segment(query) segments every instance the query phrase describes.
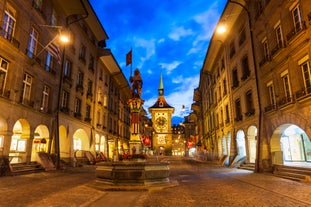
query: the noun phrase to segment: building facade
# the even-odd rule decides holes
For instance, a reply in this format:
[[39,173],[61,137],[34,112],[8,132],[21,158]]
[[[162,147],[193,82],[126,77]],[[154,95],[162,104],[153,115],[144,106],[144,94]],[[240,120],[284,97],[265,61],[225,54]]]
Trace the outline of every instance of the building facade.
[[[79,151],[88,151],[95,156],[101,152],[110,158],[117,153],[118,146],[129,141],[129,112],[126,102],[129,92],[129,86],[110,50],[106,48],[105,41],[108,37],[92,8],[88,0],[75,1],[71,0],[67,1],[52,0],[48,1],[35,0],[19,1],[5,0],[0,3],[1,20],[0,55],[1,74],[0,109],[0,150],[1,156],[7,156],[12,163],[28,163],[32,161],[39,161],[38,152],[53,154],[65,162],[72,163],[75,155]],[[64,45],[58,38],[64,32],[69,33],[70,42]]]
[[199,86],[195,91],[193,109],[198,116],[203,127],[200,133],[200,137],[210,156],[214,159],[228,159],[226,163],[230,166],[240,162],[254,163],[257,171],[271,170],[274,164],[286,164],[292,162],[306,163],[310,161],[310,129],[307,121],[310,116],[309,99],[309,76],[310,72],[309,61],[310,46],[309,35],[310,31],[309,27],[311,12],[309,1],[280,1],[275,0],[263,1],[228,1],[217,25],[226,25],[226,33],[220,34],[215,30],[209,46],[201,73]]

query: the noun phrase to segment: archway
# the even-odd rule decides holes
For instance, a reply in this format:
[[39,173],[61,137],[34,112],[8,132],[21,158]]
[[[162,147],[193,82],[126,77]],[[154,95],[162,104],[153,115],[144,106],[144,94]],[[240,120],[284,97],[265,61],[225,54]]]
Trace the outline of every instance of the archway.
[[48,152],[49,148],[48,147],[50,143],[49,131],[46,125],[40,125],[35,129],[34,133],[34,137],[32,147],[31,157],[31,161],[38,161],[39,159],[37,153],[40,152]]
[[223,146],[222,137],[218,137],[217,140],[218,153],[217,156],[218,159],[222,157],[223,153]]
[[311,144],[310,140],[305,131],[296,125],[290,124],[283,124],[276,129],[272,135],[270,144],[271,148],[272,160],[272,164],[282,164],[289,165],[293,164],[298,165],[305,165],[306,163],[311,161]]
[[251,163],[255,163],[256,159],[256,148],[257,142],[256,138],[257,134],[257,128],[254,126],[250,126],[248,129],[247,135],[248,151],[248,161]]
[[30,148],[27,147],[27,145],[32,143],[29,142],[30,134],[30,126],[27,120],[23,119],[19,119],[14,125],[13,130],[13,134],[11,138],[11,140],[10,151],[9,156],[11,160],[11,163],[21,163],[29,161],[28,159],[27,161],[27,153],[30,153],[26,150]]
[[5,143],[8,139],[7,132],[8,134],[8,129],[7,122],[4,118],[0,116],[0,154],[4,155],[5,154],[4,149],[5,151],[5,145],[7,146],[9,145]]
[[245,139],[245,135],[243,131],[244,130],[238,130],[237,135],[236,142],[237,140],[237,152],[240,158],[245,157],[246,157],[246,150]]
[[84,150],[89,151],[90,149],[90,143],[89,138],[86,132],[82,129],[78,129],[73,135],[73,147],[74,151],[79,150]]
[[69,162],[71,146],[70,140],[68,136],[68,131],[65,126],[61,125],[60,127],[59,125],[59,144],[60,154],[60,158]]

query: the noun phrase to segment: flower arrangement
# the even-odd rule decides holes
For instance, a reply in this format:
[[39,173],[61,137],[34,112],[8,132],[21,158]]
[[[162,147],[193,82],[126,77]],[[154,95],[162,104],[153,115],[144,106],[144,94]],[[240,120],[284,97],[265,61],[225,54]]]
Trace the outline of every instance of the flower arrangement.
[[144,153],[134,154],[132,155],[128,153],[125,153],[120,156],[120,160],[126,160],[141,159],[147,159],[147,155]]

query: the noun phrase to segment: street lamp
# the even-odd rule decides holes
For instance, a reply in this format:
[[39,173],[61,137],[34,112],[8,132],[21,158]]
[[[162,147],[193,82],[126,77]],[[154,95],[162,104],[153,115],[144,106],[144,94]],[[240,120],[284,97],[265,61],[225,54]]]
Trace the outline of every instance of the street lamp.
[[63,44],[62,56],[61,61],[61,67],[59,80],[58,91],[57,101],[56,120],[56,126],[55,143],[56,163],[56,168],[59,169],[60,167],[60,145],[59,128],[60,124],[59,119],[59,114],[61,107],[61,96],[62,88],[64,64],[65,52],[65,47],[70,41],[68,34],[68,32],[64,33],[63,31],[60,36],[60,40]]

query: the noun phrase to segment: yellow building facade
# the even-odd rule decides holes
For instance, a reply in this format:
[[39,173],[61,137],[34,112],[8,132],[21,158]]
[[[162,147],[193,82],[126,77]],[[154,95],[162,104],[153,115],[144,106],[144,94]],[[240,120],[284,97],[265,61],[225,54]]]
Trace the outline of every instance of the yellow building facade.
[[[72,163],[77,152],[90,152],[94,157],[101,152],[110,158],[117,153],[121,145],[129,141],[129,111],[126,104],[129,92],[129,86],[119,66],[110,50],[106,48],[105,40],[109,38],[87,0],[77,1],[60,1],[56,0],[44,1],[21,1],[5,0],[0,2],[1,13],[0,56],[1,83],[0,94],[0,155],[8,157],[11,163],[27,163],[35,161],[40,162],[37,152],[43,152],[54,155],[65,162]],[[58,38],[64,32],[68,33],[71,41],[64,45]]]

